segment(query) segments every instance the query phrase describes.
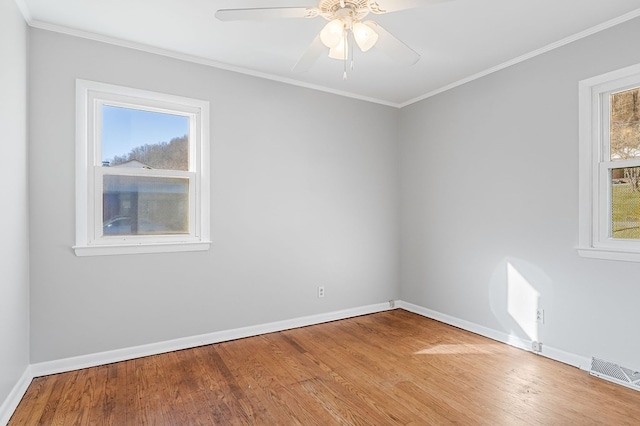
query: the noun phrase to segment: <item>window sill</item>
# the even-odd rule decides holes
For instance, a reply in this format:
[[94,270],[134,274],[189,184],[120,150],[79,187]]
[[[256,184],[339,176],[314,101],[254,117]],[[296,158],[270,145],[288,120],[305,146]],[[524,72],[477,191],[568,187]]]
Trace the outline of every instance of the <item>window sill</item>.
[[206,251],[210,249],[211,241],[200,241],[196,242],[183,242],[161,243],[147,243],[112,245],[96,245],[74,246],[75,255],[79,257],[130,254],[165,253],[176,252],[201,251]]
[[577,249],[578,253],[581,257],[608,260],[632,262],[640,262],[640,252],[615,250],[616,249],[595,248],[591,247],[587,248],[582,247]]

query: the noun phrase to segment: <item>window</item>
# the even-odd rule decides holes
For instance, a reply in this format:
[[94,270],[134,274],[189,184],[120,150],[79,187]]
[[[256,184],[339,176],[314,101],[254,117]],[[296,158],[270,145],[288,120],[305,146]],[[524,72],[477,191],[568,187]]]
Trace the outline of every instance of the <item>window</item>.
[[640,64],[580,82],[579,90],[580,102],[580,215],[579,254],[585,257],[640,262]]
[[77,79],[76,88],[76,242],[75,251],[77,256],[115,254],[207,250],[209,246],[209,160],[208,137],[209,103],[203,101]]

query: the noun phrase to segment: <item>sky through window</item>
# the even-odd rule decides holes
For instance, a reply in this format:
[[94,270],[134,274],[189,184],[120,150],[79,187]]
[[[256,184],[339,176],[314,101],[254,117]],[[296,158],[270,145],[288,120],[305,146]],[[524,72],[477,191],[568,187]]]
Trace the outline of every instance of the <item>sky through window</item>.
[[148,144],[155,144],[161,142],[168,142],[172,139],[188,135],[189,131],[189,118],[185,116],[104,105],[102,109],[102,161],[110,161],[115,156],[125,156],[134,148]]

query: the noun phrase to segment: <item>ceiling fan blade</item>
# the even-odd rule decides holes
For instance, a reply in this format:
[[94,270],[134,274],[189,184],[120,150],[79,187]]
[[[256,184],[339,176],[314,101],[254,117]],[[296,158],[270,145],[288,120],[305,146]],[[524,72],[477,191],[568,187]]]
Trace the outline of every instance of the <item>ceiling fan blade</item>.
[[320,12],[319,9],[312,7],[283,7],[281,8],[259,8],[237,9],[220,9],[215,12],[215,17],[222,21],[255,20],[263,20],[289,18],[312,18],[318,16]]
[[375,48],[379,49],[395,60],[410,66],[418,62],[420,58],[420,55],[403,42],[387,31],[374,21],[367,21],[363,23],[373,29],[378,35],[378,39],[375,45]]
[[320,56],[326,51],[326,48],[322,42],[320,38],[320,34],[318,34],[302,56],[300,58],[297,62],[292,69],[293,72],[301,73],[306,71],[310,69],[317,61]]
[[372,13],[376,14],[380,14],[415,8],[427,6],[433,4],[444,2],[449,0],[369,0],[368,5]]

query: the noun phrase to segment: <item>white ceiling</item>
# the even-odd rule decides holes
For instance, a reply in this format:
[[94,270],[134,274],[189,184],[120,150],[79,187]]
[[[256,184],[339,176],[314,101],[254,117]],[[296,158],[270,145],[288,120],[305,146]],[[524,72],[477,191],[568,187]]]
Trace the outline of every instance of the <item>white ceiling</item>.
[[402,106],[459,83],[554,46],[640,15],[640,0],[453,0],[414,9],[380,15],[369,15],[366,19],[373,19],[420,54],[420,60],[414,67],[395,62],[375,48],[366,53],[355,51],[355,68],[346,81],[342,79],[343,62],[323,57],[306,73],[295,73],[290,70],[326,22],[323,18],[259,21],[221,22],[214,17],[215,10],[227,8],[300,6],[316,6],[317,2],[313,0],[17,0],[31,26],[54,30],[133,46],[253,74],[396,106]]

